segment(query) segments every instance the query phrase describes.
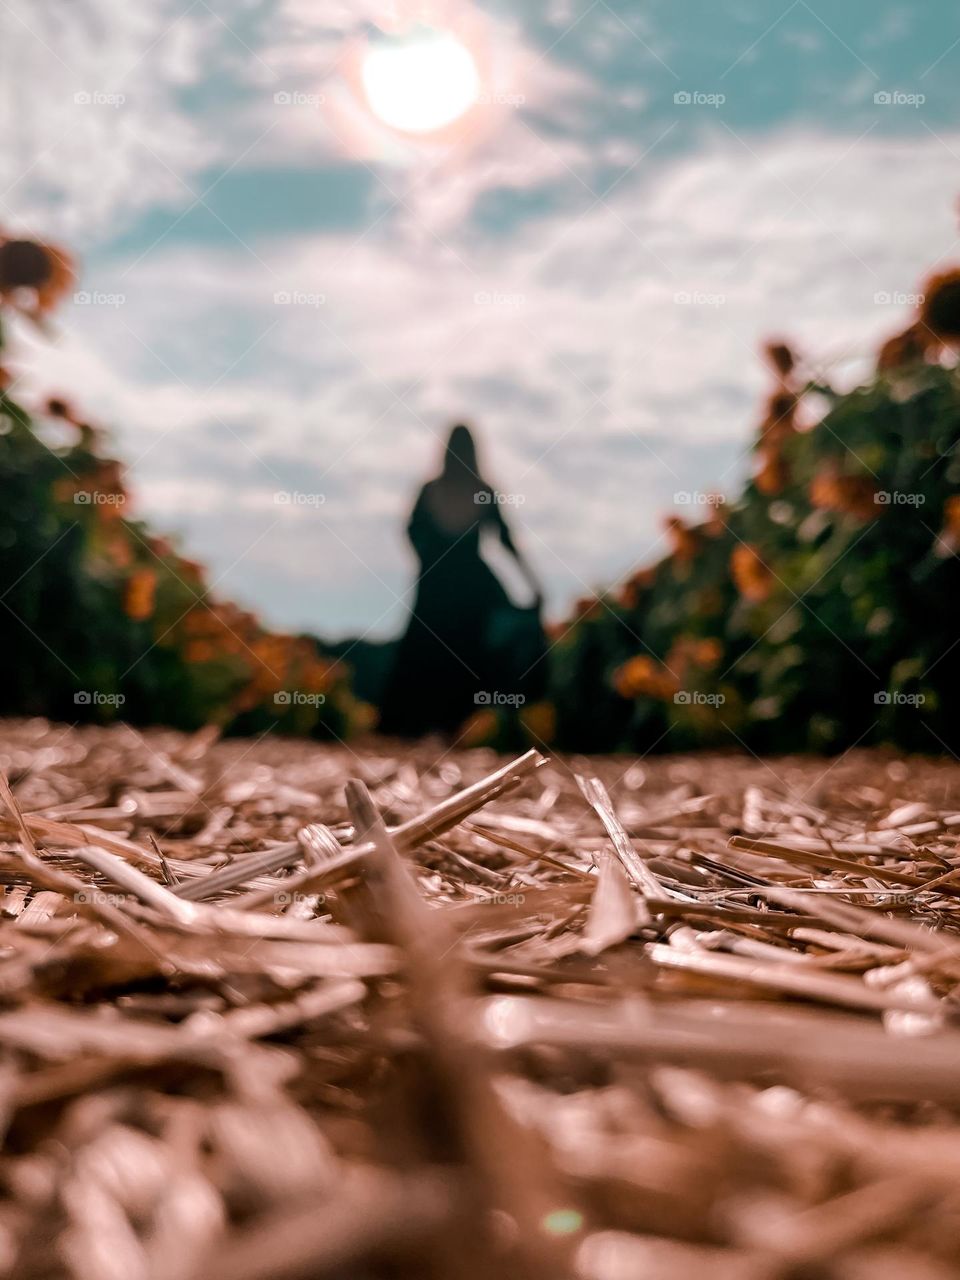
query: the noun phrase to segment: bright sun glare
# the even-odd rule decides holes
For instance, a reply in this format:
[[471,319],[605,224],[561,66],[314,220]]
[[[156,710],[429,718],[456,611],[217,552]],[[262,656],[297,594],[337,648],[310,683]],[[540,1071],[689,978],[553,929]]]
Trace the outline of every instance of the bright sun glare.
[[374,46],[366,53],[362,68],[362,82],[371,111],[387,126],[403,132],[428,133],[441,129],[457,120],[476,102],[480,86],[480,78],[475,61],[467,47],[450,34],[431,32]]

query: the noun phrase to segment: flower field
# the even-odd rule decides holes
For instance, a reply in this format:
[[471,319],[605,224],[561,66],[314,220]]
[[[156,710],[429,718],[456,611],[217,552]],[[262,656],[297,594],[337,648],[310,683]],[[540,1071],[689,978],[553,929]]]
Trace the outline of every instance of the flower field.
[[[513,748],[529,742],[582,751],[655,750],[738,744],[758,753],[801,750],[836,752],[857,743],[889,742],[921,753],[960,749],[960,689],[954,645],[960,645],[960,387],[955,351],[960,338],[960,271],[931,277],[914,321],[879,350],[873,377],[842,394],[782,340],[765,346],[771,382],[753,444],[753,475],[738,496],[694,494],[707,517],[697,524],[671,514],[663,524],[668,553],[607,592],[579,602],[573,617],[553,626],[547,701],[518,712],[481,708],[461,735],[464,744]],[[9,499],[0,512],[1,633],[18,677],[0,693],[0,712],[168,724],[188,730],[210,722],[227,731],[344,735],[373,723],[373,710],[351,693],[351,657],[366,698],[382,679],[386,660],[374,645],[345,645],[346,663],[330,655],[315,637],[273,634],[248,610],[211,595],[203,568],[137,518],[105,434],[57,396],[27,413],[6,374],[0,378],[0,480]],[[75,279],[73,261],[57,246],[10,240],[0,243],[0,304],[42,325]]]
[[[125,484],[123,464],[109,456],[107,436],[60,397],[52,397],[30,414],[17,400],[10,373],[0,377],[0,482],[5,499],[0,510],[0,577],[3,607],[0,634],[14,680],[5,681],[0,697],[0,714],[40,713],[70,720],[125,720],[139,724],[161,722],[187,730],[211,723],[226,731],[256,734],[269,729],[305,735],[343,735],[358,720],[360,709],[350,694],[344,667],[324,655],[313,637],[272,633],[251,612],[210,593],[204,567],[184,555],[135,516]],[[0,303],[42,325],[75,278],[68,254],[55,246],[8,240],[0,244]]]
[[753,476],[737,499],[701,494],[710,517],[695,526],[673,515],[664,524],[670,551],[656,564],[640,568],[613,592],[579,602],[575,616],[555,630],[553,685],[560,743],[579,750],[680,748],[725,742],[763,752],[790,750],[838,751],[855,743],[886,741],[926,753],[960,748],[957,662],[960,619],[960,385],[952,349],[960,336],[960,272],[928,281],[918,319],[881,348],[874,378],[844,395],[807,371],[784,342],[765,348],[774,379],[755,438]]

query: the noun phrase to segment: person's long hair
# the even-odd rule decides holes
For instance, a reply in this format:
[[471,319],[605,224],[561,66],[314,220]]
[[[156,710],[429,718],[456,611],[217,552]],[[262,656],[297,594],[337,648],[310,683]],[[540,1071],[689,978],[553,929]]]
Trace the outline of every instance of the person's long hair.
[[469,488],[476,491],[485,484],[480,475],[476,444],[472,433],[469,427],[462,423],[452,426],[445,448],[440,482],[452,488]]

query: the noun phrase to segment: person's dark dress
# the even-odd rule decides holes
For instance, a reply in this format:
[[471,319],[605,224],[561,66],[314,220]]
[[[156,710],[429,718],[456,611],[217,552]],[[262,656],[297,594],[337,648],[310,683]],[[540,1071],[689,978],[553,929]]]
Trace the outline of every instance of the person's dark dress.
[[513,544],[492,490],[484,486],[475,502],[473,519],[456,529],[445,529],[431,507],[431,481],[420,491],[407,530],[421,566],[409,626],[401,641],[381,709],[381,732],[414,738],[431,731],[452,733],[485,699],[499,691],[512,692],[509,682],[523,673],[511,670],[498,637],[509,637],[513,619],[530,617],[538,635],[542,635],[538,610],[519,610],[481,555],[481,533],[489,529],[509,548]]

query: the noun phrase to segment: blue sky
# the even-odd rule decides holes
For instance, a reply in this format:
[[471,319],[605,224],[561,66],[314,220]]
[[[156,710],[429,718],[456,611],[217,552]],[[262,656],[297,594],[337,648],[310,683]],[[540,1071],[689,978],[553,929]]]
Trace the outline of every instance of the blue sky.
[[[434,469],[445,426],[463,417],[479,427],[490,480],[516,499],[509,514],[547,586],[551,611],[661,552],[660,521],[679,493],[716,486],[733,493],[745,472],[764,374],[755,351],[762,336],[782,333],[844,384],[863,376],[873,343],[902,324],[926,268],[959,258],[955,201],[960,184],[960,10],[947,1],[847,0],[840,6],[796,0],[664,0],[494,5],[321,3],[317,0],[153,0],[149,6],[118,0],[8,0],[0,18],[1,100],[17,120],[0,157],[0,226],[62,239],[82,256],[81,298],[61,311],[52,343],[23,330],[15,336],[25,400],[63,391],[92,419],[110,425],[141,510],[209,566],[219,592],[259,608],[274,625],[385,636],[399,629],[414,565],[400,535],[415,484]],[[344,62],[412,13],[476,39],[485,97],[470,111],[468,136],[410,141],[373,119]]]

